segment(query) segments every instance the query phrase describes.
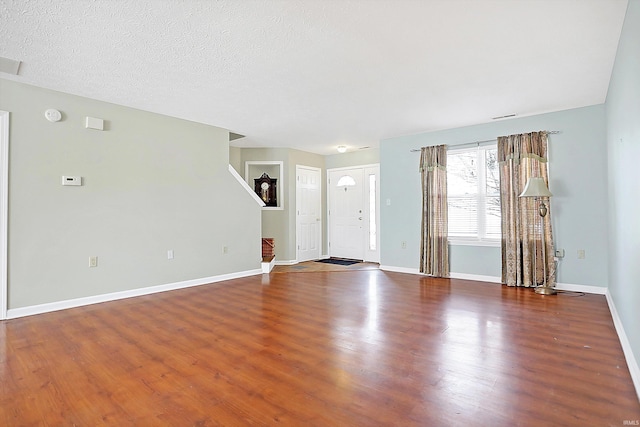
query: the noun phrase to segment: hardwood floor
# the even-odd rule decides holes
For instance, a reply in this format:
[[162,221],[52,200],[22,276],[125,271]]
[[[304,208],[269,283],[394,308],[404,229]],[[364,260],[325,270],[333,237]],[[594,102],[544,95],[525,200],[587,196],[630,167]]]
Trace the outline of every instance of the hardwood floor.
[[361,426],[391,425],[450,426],[620,426],[640,419],[640,406],[603,296],[566,293],[541,297],[528,290],[460,280],[445,280],[374,270],[271,274],[0,322],[0,424],[8,426],[51,425],[183,426],[226,425]]

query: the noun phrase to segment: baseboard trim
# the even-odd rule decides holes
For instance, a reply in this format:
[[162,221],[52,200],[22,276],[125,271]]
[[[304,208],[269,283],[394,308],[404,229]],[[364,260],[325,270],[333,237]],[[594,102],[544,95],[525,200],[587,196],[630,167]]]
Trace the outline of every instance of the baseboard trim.
[[589,285],[568,284],[564,283],[556,283],[555,289],[560,291],[579,292],[587,293],[592,294],[604,295],[608,292],[606,287],[601,287]]
[[238,272],[172,283],[111,293],[60,301],[7,310],[7,319],[12,319],[62,310],[83,306],[129,298],[197,286],[204,285],[239,278],[262,274],[262,269],[255,269]]
[[[588,285],[584,285],[561,283],[557,283],[555,289],[563,291],[588,293],[592,294],[605,295],[607,291],[607,287],[601,287]],[[450,279],[457,279],[477,281],[492,283],[501,284],[501,278],[497,276],[490,276],[451,272],[450,275]],[[387,271],[411,274],[422,275],[417,268],[412,268],[381,265],[380,270]]]
[[422,275],[422,273],[420,273],[418,269],[413,268],[401,267],[384,265],[380,264],[379,269],[385,271],[402,273],[411,274]]
[[638,399],[640,402],[640,368],[637,359],[634,354],[623,325],[616,308],[613,300],[607,289],[605,294],[615,328],[619,338],[630,374],[635,388]]
[[450,272],[450,278],[454,279],[458,279],[476,281],[487,282],[492,283],[501,284],[501,278],[496,276],[477,275],[473,274]]
[[280,261],[275,261],[275,265],[286,265],[284,266],[290,265],[294,265],[298,263],[298,261],[296,260],[284,260]]
[[[495,283],[501,284],[501,280],[499,277],[479,275],[463,273],[459,273],[451,272],[449,278],[454,279],[459,279],[477,281]],[[422,273],[420,273],[418,269],[412,268],[400,267],[384,265],[380,265],[380,270],[386,271],[403,273],[421,275],[425,275]]]
[[262,274],[267,274],[271,272],[275,264],[275,258],[272,258],[271,261],[265,262],[264,260],[261,264],[261,268]]

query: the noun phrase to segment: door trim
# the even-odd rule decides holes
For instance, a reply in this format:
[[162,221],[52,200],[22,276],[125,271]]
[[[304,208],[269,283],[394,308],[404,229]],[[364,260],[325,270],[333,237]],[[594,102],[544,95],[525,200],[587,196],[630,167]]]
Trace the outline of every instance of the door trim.
[[0,321],[7,318],[8,299],[8,276],[7,272],[8,246],[8,194],[9,138],[9,112],[4,111],[0,111],[0,237]]
[[320,178],[318,181],[319,189],[318,193],[320,197],[319,209],[320,221],[320,226],[318,230],[319,257],[322,258],[323,254],[323,240],[322,242],[323,231],[322,202],[322,169],[320,168],[296,164],[296,199],[295,214],[296,220],[295,231],[296,235],[295,239],[296,251],[296,261],[300,261],[299,250],[299,215],[296,213],[300,210],[299,201],[299,192],[298,183],[299,169],[303,169],[312,170],[318,172]]

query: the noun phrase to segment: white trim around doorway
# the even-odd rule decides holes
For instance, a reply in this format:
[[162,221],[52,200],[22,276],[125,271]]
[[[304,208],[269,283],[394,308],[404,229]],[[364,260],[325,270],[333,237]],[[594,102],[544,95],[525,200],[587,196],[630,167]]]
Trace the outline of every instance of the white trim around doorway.
[[4,111],[0,111],[0,320],[7,319],[8,295],[7,255],[8,241],[8,168],[9,164],[8,160],[9,150],[9,112]]

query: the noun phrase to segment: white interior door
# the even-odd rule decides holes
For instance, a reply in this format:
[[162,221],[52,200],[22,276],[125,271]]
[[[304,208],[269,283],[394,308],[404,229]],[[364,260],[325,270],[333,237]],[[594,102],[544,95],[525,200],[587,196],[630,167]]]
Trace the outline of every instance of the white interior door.
[[300,262],[319,259],[321,252],[322,220],[321,211],[321,171],[317,168],[302,166],[296,166],[296,210],[297,260]]
[[343,169],[329,171],[329,253],[331,257],[346,258],[364,260],[363,235],[364,214],[363,197],[363,168]]

